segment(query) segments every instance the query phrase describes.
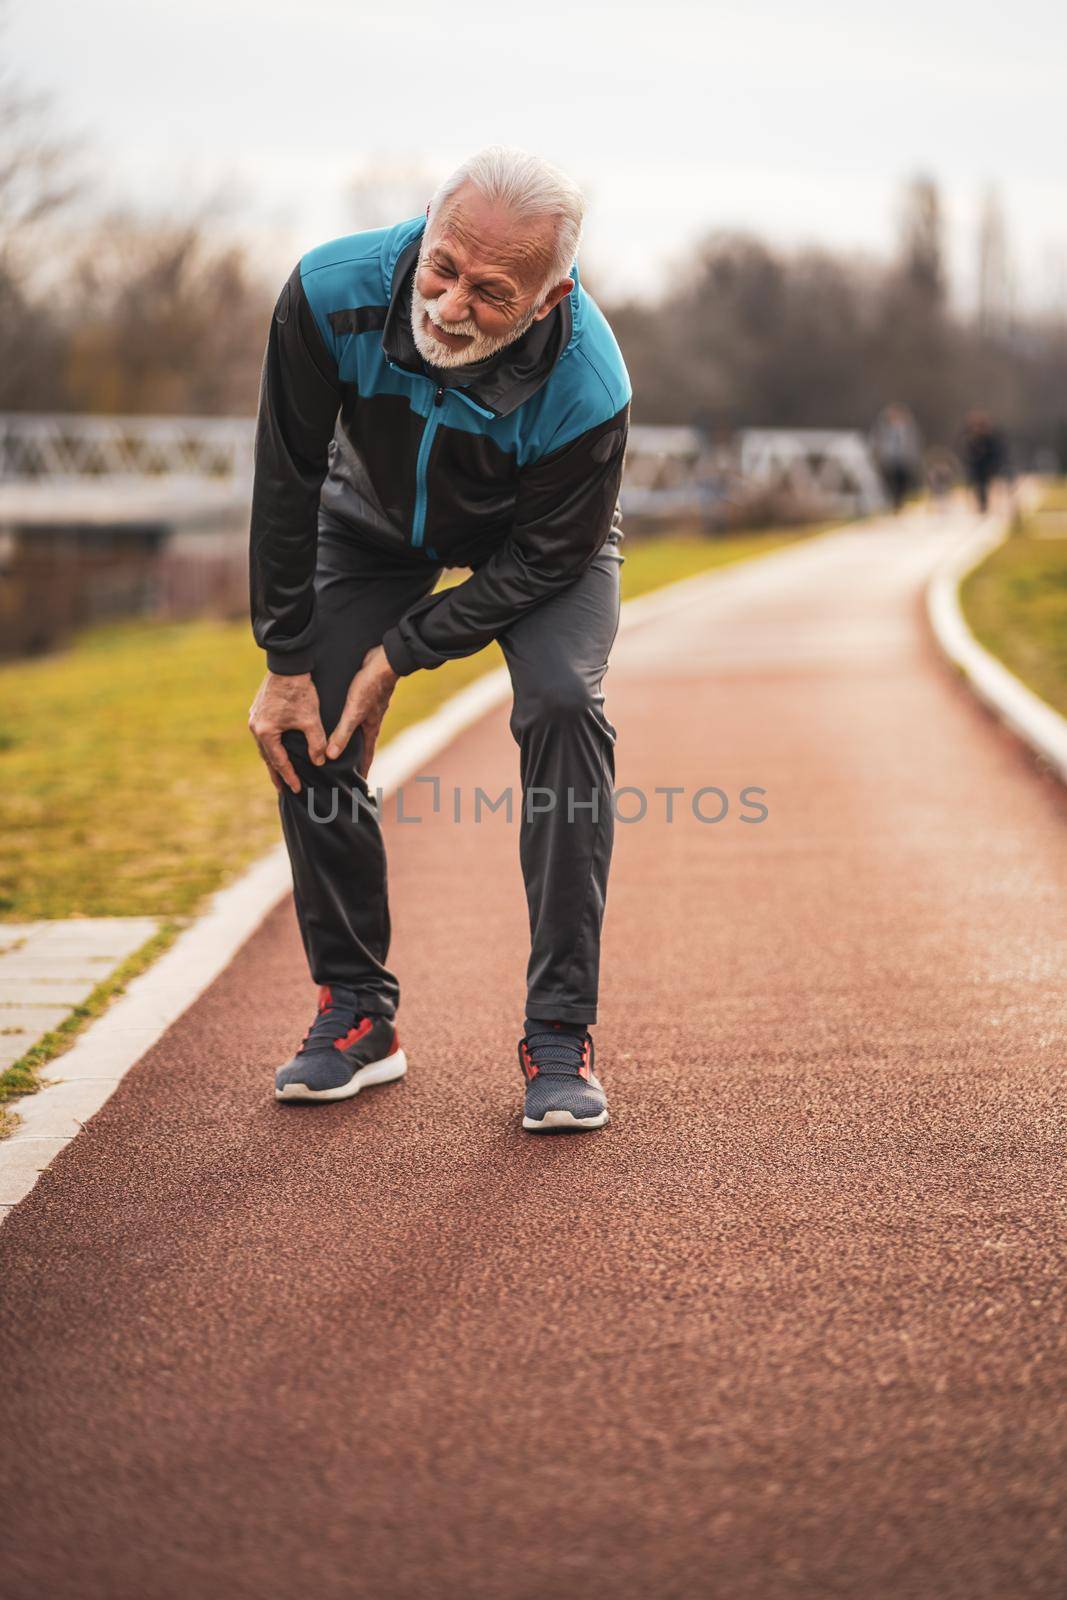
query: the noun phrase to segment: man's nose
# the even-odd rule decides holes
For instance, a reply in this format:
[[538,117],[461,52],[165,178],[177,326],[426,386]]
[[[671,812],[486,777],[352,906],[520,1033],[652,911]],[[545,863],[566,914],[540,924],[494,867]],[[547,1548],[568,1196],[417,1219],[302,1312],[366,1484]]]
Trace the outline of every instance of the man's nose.
[[447,322],[462,322],[470,316],[470,292],[457,283],[452,285],[438,301],[437,310],[441,320]]

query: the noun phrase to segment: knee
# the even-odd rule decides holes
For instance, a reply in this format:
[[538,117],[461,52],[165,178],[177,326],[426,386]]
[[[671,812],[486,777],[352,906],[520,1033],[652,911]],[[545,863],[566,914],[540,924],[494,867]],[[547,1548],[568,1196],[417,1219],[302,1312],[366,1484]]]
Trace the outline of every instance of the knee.
[[554,672],[544,676],[516,696],[512,727],[516,736],[534,729],[549,729],[581,724],[591,719],[599,720],[603,699],[599,684],[572,672]]
[[363,729],[358,727],[349,743],[339,756],[332,760],[328,759],[321,765],[316,765],[311,761],[306,735],[300,730],[286,730],[281,737],[281,741],[298,775],[307,784],[345,783],[354,776],[362,759],[363,747]]

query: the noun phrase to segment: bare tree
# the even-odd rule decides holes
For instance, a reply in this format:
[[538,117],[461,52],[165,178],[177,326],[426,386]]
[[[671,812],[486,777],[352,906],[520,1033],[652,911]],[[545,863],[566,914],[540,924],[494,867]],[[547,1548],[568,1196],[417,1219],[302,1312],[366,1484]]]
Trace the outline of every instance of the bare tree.
[[70,404],[89,411],[176,414],[250,413],[254,410],[262,351],[273,299],[268,287],[253,277],[246,254],[239,246],[215,240],[203,214],[161,222],[120,212],[99,220],[76,257],[68,305],[67,381]]
[[55,133],[53,107],[46,96],[29,94],[19,86],[3,46],[3,13],[0,9],[0,267],[8,267],[30,240],[35,229],[73,199],[80,184],[73,167],[71,143]]
[[3,13],[0,9],[0,407],[29,407],[56,404],[62,388],[60,342],[51,317],[34,303],[28,284],[32,246],[44,226],[71,200],[79,185],[69,144],[54,132],[52,108],[46,97],[28,95],[19,85],[4,51]]
[[1012,315],[1013,284],[1005,214],[996,188],[991,185],[984,196],[978,229],[977,248],[978,261],[977,314],[979,332],[987,337],[1000,336],[1010,331]]
[[943,217],[938,185],[930,175],[920,174],[909,180],[904,189],[900,209],[899,251],[901,272],[911,290],[935,304],[945,298],[947,286],[944,260]]

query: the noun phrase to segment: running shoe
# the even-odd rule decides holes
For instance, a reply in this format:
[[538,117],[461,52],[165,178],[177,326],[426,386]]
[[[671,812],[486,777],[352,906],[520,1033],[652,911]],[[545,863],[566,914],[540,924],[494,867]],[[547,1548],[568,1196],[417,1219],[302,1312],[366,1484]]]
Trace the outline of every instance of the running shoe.
[[361,1013],[356,992],[337,985],[321,987],[317,1014],[295,1056],[275,1073],[275,1095],[279,1101],[335,1101],[352,1097],[365,1087],[395,1080],[406,1074],[407,1066],[394,1021],[381,1015]]
[[593,1070],[594,1048],[591,1034],[569,1032],[558,1023],[526,1019],[524,1036],[519,1043],[519,1065],[526,1083],[523,1128],[530,1131],[590,1130],[603,1127],[609,1120],[606,1095]]

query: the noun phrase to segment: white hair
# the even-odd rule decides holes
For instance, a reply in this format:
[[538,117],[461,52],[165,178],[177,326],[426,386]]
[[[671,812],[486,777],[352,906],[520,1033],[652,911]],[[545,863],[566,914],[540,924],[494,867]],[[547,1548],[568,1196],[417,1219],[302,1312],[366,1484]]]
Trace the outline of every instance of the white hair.
[[490,145],[469,158],[440,185],[430,202],[429,219],[431,223],[459,189],[469,182],[487,199],[530,219],[549,217],[556,219],[556,248],[543,290],[544,294],[568,276],[578,253],[585,207],[584,197],[577,184],[558,168],[542,158],[514,146]]

